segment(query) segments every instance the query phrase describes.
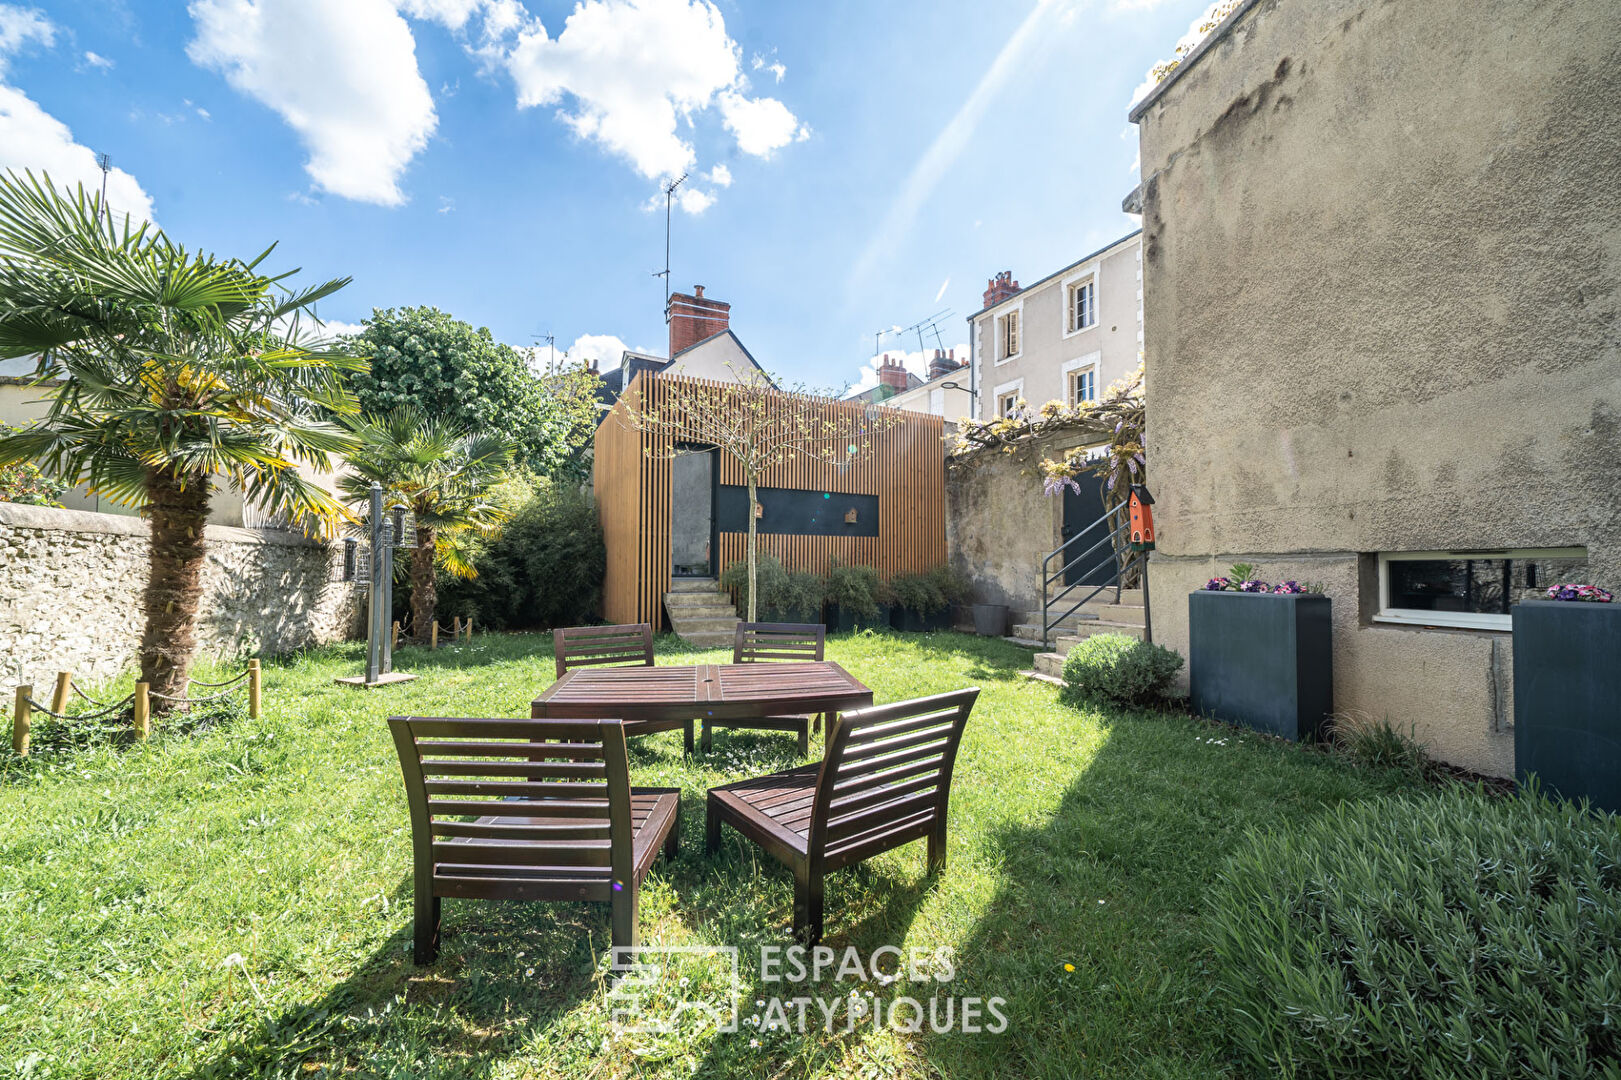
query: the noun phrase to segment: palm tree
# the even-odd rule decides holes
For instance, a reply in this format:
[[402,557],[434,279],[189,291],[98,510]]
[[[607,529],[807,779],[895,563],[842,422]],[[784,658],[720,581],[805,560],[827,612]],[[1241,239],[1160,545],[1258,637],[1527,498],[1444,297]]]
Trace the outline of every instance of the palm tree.
[[402,406],[380,416],[369,416],[350,425],[360,445],[350,456],[350,471],[338,481],[343,499],[358,506],[366,504],[372,481],[382,485],[386,507],[406,507],[415,520],[415,537],[410,563],[412,633],[418,642],[427,642],[436,614],[435,564],[462,578],[477,576],[459,542],[473,535],[495,535],[512,514],[512,508],[491,499],[491,489],[508,475],[518,445],[513,440],[495,433],[475,433],[452,422],[429,416],[416,406]]
[[346,277],[294,294],[256,268],[270,251],[249,262],[187,251],[150,224],[115,223],[98,196],[64,194],[44,175],[0,173],[0,359],[38,354],[37,380],[59,380],[47,416],[29,429],[0,438],[0,464],[36,460],[48,474],[121,504],[137,506],[151,524],[150,573],[143,596],[144,624],[139,657],[141,678],[159,695],[183,696],[192,657],[205,558],[204,529],[214,483],[234,484],[249,501],[327,536],[348,513],[332,495],[299,474],[300,463],[324,470],[354,439],[328,415],[356,410],[342,372],[364,368],[364,361],[297,344],[299,314],[348,283]]

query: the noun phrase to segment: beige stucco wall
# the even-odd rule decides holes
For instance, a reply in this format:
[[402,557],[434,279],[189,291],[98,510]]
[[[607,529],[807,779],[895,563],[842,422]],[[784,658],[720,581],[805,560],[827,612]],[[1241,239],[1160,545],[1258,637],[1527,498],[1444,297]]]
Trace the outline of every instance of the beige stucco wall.
[[[1136,369],[1140,348],[1140,236],[1134,234],[1110,247],[1095,257],[1034,283],[1010,299],[973,317],[973,328],[978,417],[984,420],[995,415],[998,387],[1022,381],[1021,392],[1032,409],[1054,399],[1068,401],[1065,364],[1096,354],[1099,358],[1098,392]],[[1098,276],[1097,295],[1098,317],[1094,327],[1067,334],[1066,283],[1094,268]],[[1014,308],[1022,309],[1021,351],[1014,357],[998,363],[996,319]]]
[[1336,704],[1414,731],[1437,757],[1491,774],[1512,772],[1511,646],[1507,633],[1397,628],[1369,622],[1376,597],[1374,552],[1586,546],[1591,581],[1621,587],[1621,111],[1621,5],[1608,0],[1483,5],[1470,0],[1259,0],[1202,56],[1188,63],[1141,116],[1148,419],[1160,544],[1152,564],[1156,640],[1187,652],[1187,592],[1237,559],[1261,563],[1264,577],[1323,580],[1334,602]]
[[761,378],[760,371],[734,337],[728,334],[717,334],[682,352],[671,367],[672,371],[686,376],[722,382],[753,382]]

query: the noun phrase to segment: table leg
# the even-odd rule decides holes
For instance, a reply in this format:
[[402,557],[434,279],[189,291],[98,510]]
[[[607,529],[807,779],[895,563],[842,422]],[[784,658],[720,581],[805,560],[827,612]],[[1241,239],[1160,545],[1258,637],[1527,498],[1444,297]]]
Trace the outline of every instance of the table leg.
[[689,756],[693,755],[694,751],[694,729],[696,721],[689,720],[685,723],[684,732],[684,745],[685,753]]

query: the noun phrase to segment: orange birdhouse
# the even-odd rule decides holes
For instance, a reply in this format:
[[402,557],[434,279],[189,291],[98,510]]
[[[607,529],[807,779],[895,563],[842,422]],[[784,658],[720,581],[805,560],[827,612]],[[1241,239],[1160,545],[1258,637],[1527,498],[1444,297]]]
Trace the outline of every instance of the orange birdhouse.
[[1155,548],[1155,535],[1151,507],[1155,501],[1145,485],[1136,484],[1131,486],[1129,498],[1129,528],[1130,546],[1136,551],[1147,551]]

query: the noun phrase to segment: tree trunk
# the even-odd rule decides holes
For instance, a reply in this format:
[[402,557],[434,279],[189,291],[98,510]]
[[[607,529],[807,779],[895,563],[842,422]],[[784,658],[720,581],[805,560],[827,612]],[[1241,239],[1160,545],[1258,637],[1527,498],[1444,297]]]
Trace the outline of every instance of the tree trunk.
[[[202,593],[202,575],[206,557],[204,535],[211,488],[207,477],[193,477],[184,482],[167,470],[150,470],[146,480],[146,512],[150,525],[149,578],[143,595],[144,627],[140,651],[140,677],[155,695],[184,696],[196,641],[195,633]],[[151,707],[155,714],[172,710],[175,704],[155,696]]]
[[757,622],[757,518],[758,510],[756,477],[751,473],[748,477],[748,490],[749,496],[747,552],[748,574],[748,597],[747,622]]
[[413,635],[418,644],[425,645],[430,642],[431,626],[436,619],[435,544],[433,528],[418,524],[416,531],[416,542],[411,553],[410,577],[412,586],[411,601],[411,612]]

